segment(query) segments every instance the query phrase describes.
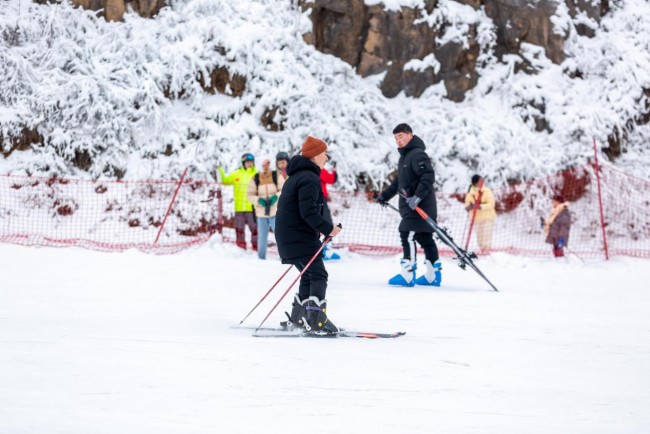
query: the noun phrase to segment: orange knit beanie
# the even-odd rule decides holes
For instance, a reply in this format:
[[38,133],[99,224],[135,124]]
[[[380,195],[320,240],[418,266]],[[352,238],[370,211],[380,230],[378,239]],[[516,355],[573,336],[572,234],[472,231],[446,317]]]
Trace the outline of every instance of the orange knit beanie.
[[327,144],[321,140],[308,135],[301,149],[301,155],[306,158],[312,158],[326,151],[327,149]]

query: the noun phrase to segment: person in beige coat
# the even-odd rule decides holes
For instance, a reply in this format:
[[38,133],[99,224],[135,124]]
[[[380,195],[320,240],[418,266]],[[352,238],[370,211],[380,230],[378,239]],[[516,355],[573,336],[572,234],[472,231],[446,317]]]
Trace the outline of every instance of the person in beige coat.
[[491,189],[484,185],[481,175],[474,175],[471,180],[471,185],[469,190],[465,197],[466,210],[469,214],[469,218],[472,218],[476,207],[476,214],[474,222],[479,248],[482,253],[488,253],[492,248],[492,243],[493,225],[496,218],[495,203],[494,195]]
[[262,162],[262,170],[251,179],[249,183],[247,192],[249,201],[255,206],[255,214],[257,219],[258,235],[258,258],[264,260],[266,257],[268,242],[269,227],[275,231],[275,218],[277,210],[277,204],[285,178],[281,172],[270,169],[270,160],[267,159]]

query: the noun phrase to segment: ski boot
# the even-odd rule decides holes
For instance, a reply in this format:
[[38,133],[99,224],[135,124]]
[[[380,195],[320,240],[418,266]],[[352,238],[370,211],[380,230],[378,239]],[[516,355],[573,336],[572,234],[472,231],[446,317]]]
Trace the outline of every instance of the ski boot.
[[329,244],[325,244],[324,248],[323,249],[323,259],[324,261],[329,260],[337,260],[341,259],[340,255],[330,249]]
[[402,270],[400,273],[389,279],[388,284],[395,286],[404,286],[411,287],[415,285],[415,271],[417,266],[414,262],[409,259],[401,259],[400,262]]
[[306,315],[304,319],[306,323],[306,330],[311,333],[318,334],[336,334],[339,330],[328,318],[326,312],[326,300],[320,300],[315,296],[310,296],[306,302]]
[[433,265],[429,260],[425,260],[424,264],[425,266],[425,272],[423,275],[416,279],[415,283],[418,285],[423,285],[440,287],[441,283],[441,263],[437,260]]
[[301,301],[298,294],[294,294],[294,300],[292,306],[292,310],[290,316],[286,311],[285,313],[287,316],[288,320],[280,323],[283,328],[289,330],[301,329],[305,328],[305,324],[304,319],[307,315],[306,308],[306,299]]

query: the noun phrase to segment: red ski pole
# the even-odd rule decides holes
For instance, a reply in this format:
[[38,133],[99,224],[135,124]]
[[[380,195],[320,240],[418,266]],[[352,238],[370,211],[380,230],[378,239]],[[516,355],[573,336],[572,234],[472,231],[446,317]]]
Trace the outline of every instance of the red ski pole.
[[475,201],[473,210],[472,217],[467,237],[465,246],[465,250],[469,249],[468,248],[476,216],[476,214],[480,206],[480,202],[482,194],[483,179],[481,179],[478,186],[478,193],[476,201]]
[[266,293],[253,308],[240,322],[239,325],[241,325],[252,313],[266,298],[272,291],[280,282],[286,275],[291,269],[293,265],[290,265],[287,269],[280,277],[275,283]]
[[[324,247],[332,238],[331,236],[327,236],[322,243],[320,247],[300,273],[294,280],[291,284],[272,308],[254,332],[260,331],[259,330],[273,312],[295,284],[306,271],[316,258],[320,254]],[[339,223],[337,226],[340,228],[343,226]]]

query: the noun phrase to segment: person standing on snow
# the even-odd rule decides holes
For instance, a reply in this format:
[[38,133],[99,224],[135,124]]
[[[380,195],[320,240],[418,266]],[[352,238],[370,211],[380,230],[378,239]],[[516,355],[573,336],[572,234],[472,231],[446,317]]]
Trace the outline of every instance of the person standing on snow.
[[[323,216],[329,223],[333,224],[332,216],[328,204],[330,197],[327,187],[328,184],[333,185],[337,180],[336,165],[332,162],[331,164],[332,168],[331,172],[324,167],[321,169],[320,178],[321,186],[324,198],[323,207]],[[328,243],[323,250],[323,260],[336,260],[340,259],[340,255],[338,253],[331,251]]]
[[[291,158],[287,168],[288,177],[279,200],[276,218],[276,241],[282,263],[295,265],[301,273],[321,246],[320,235],[334,237],[342,230],[322,217],[324,198],[320,183],[320,173],[328,158],[326,153],[327,145],[322,140],[308,136],[301,149],[301,154]],[[290,318],[290,325],[294,327],[308,327],[312,330],[335,333],[339,330],[328,318],[326,312],[326,294],[328,274],[325,268],[321,255],[317,256],[301,277],[298,294],[294,296]]]
[[[471,185],[468,192],[465,197],[465,208],[469,215],[469,219],[474,218],[476,227],[476,234],[479,248],[482,253],[486,253],[490,251],[492,247],[492,238],[494,221],[496,217],[494,194],[490,188],[484,185],[482,177],[476,173],[471,179]],[[474,211],[476,208],[476,213],[474,217]],[[480,202],[478,203],[480,196]]]
[[[407,198],[400,196],[399,203],[399,211],[402,218],[399,226],[399,230],[403,251],[403,257],[400,262],[401,272],[389,280],[389,285],[404,286],[424,285],[441,286],[441,266],[439,259],[438,249],[433,238],[433,229],[419,215],[414,209],[418,206],[424,211],[435,221],[437,220],[437,206],[434,190],[435,174],[429,158],[425,152],[425,145],[419,137],[414,135],[410,125],[403,123],[396,126],[393,132],[400,156],[398,164],[397,176],[393,180],[389,187],[379,194],[375,200],[382,205],[398,193],[406,192]],[[425,273],[416,280],[416,272],[417,264],[416,260],[417,248],[416,242],[423,248],[425,255]]]
[[277,203],[283,185],[285,180],[283,175],[274,170],[270,170],[270,160],[267,159],[262,162],[262,171],[254,175],[248,185],[248,198],[251,203],[255,205],[255,212],[257,220],[258,232],[258,258],[264,260],[266,259],[268,241],[269,227],[275,232],[275,217],[277,209]]
[[289,156],[287,152],[282,152],[282,151],[277,153],[276,158],[276,167],[279,173],[281,173],[286,180],[287,176],[286,170],[289,160]]
[[236,238],[236,245],[246,251],[245,228],[247,224],[251,233],[251,243],[253,250],[257,250],[257,226],[254,212],[254,208],[248,198],[248,185],[257,172],[253,155],[249,153],[244,153],[241,158],[242,167],[227,175],[220,165],[219,172],[222,184],[227,185],[234,185],[235,224]]
[[552,204],[553,208],[549,215],[544,222],[544,229],[546,236],[546,243],[553,244],[553,253],[555,257],[564,257],[564,247],[568,246],[569,235],[571,224],[571,216],[568,208],[568,204],[562,195],[558,194],[552,197]]

